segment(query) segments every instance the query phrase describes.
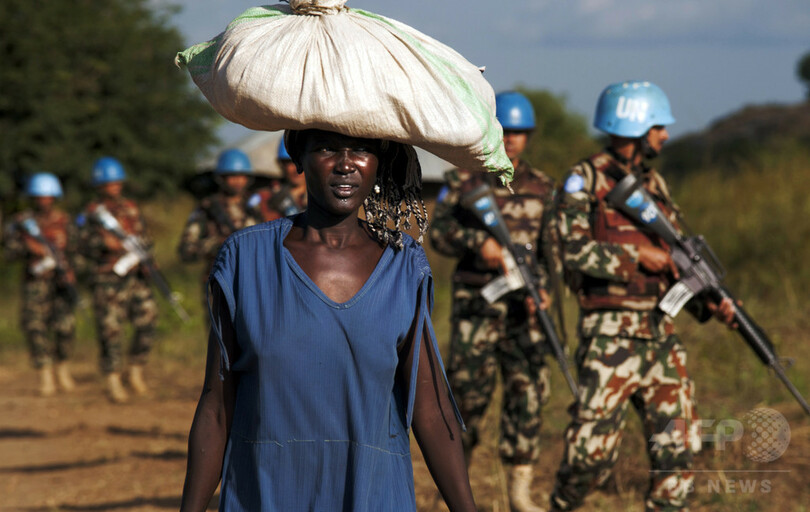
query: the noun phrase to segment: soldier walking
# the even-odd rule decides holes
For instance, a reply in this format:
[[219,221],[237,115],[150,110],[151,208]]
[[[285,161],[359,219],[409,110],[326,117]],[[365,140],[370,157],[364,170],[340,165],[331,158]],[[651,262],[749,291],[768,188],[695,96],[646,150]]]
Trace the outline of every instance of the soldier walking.
[[[24,261],[22,292],[21,326],[29,349],[33,366],[40,372],[40,384],[39,391],[42,396],[52,396],[57,390],[57,382],[63,391],[74,391],[75,384],[68,367],[68,361],[74,340],[75,328],[76,281],[73,264],[77,239],[76,229],[69,214],[54,205],[64,194],[59,180],[54,174],[42,172],[32,175],[28,180],[25,192],[32,202],[32,209],[21,212],[14,216],[6,228],[5,250],[7,259],[20,259]],[[51,332],[54,337],[54,343],[49,340]]]
[[101,370],[106,375],[106,386],[110,399],[117,403],[127,402],[129,396],[122,383],[124,322],[130,321],[135,331],[129,353],[127,380],[130,387],[137,395],[145,395],[148,391],[143,370],[154,341],[158,310],[148,279],[147,271],[137,255],[127,249],[122,240],[109,227],[109,223],[117,223],[128,236],[136,237],[143,246],[151,248],[144,221],[137,203],[121,195],[126,175],[121,162],[111,157],[102,157],[93,166],[91,184],[97,190],[98,198],[87,205],[83,213],[84,222],[80,229],[81,251],[91,265],[94,315],[101,350],[100,359]]
[[481,419],[494,392],[497,371],[501,372],[503,383],[503,408],[500,415],[501,427],[500,454],[504,463],[510,467],[509,497],[512,508],[519,512],[534,512],[543,510],[531,501],[529,494],[534,464],[539,459],[540,447],[541,407],[548,399],[548,369],[543,361],[546,350],[542,332],[531,309],[536,306],[527,302],[527,294],[521,290],[512,291],[491,304],[482,297],[481,288],[502,274],[505,267],[503,249],[488,232],[483,224],[461,206],[460,201],[465,193],[484,183],[490,183],[513,242],[533,253],[538,263],[535,269],[542,286],[548,280],[546,236],[553,222],[552,203],[554,184],[550,178],[520,158],[535,127],[534,110],[527,98],[518,92],[504,92],[496,95],[496,115],[503,128],[505,149],[515,168],[513,192],[498,186],[493,176],[461,170],[451,170],[446,173],[446,185],[437,204],[430,234],[432,246],[443,254],[459,258],[453,279],[452,333],[448,376],[467,428],[463,438],[468,464],[472,450],[479,442]]
[[[565,451],[551,499],[553,510],[570,510],[580,505],[588,492],[608,479],[617,458],[628,407],[631,402],[642,418],[651,467],[650,484],[645,503],[646,510],[678,510],[686,507],[688,493],[693,481],[692,464],[693,452],[700,449],[694,405],[694,386],[686,371],[686,350],[674,330],[673,321],[655,306],[679,276],[665,243],[638,228],[634,222],[607,204],[605,197],[620,179],[634,172],[671,222],[678,227],[679,209],[672,201],[665,180],[644,161],[656,157],[669,137],[666,126],[674,122],[667,97],[661,89],[648,81],[630,81],[607,86],[598,100],[594,125],[610,137],[607,149],[576,164],[567,174],[559,198],[558,220],[563,247],[563,261],[580,306],[579,343],[576,358],[579,381],[579,398],[565,433]],[[717,305],[694,300],[686,307],[702,322],[714,315],[731,325],[733,313],[729,299]]]
[[258,210],[248,205],[248,192],[253,171],[249,156],[239,149],[229,149],[220,154],[213,174],[218,187],[218,191],[207,197],[202,198],[199,204],[191,213],[184,228],[178,250],[181,260],[185,262],[206,261],[202,278],[203,288],[207,281],[209,273],[220,247],[230,234],[240,229],[263,222]]

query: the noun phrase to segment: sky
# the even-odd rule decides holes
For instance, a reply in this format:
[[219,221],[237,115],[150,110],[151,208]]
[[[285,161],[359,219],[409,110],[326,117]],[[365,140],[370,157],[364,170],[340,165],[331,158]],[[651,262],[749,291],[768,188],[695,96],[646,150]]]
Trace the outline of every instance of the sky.
[[[547,90],[564,97],[569,109],[584,116],[590,125],[600,90],[610,83],[632,79],[652,80],[668,94],[676,121],[669,130],[673,137],[706,129],[710,123],[745,106],[771,103],[790,104],[802,101],[806,93],[795,72],[798,60],[810,50],[810,2],[803,0],[515,0],[508,2],[473,0],[459,1],[413,0],[347,0],[348,7],[361,8],[403,22],[455,49],[474,65],[487,67],[484,75],[497,93],[517,86]],[[262,3],[245,0],[152,0],[157,4],[178,4],[182,10],[171,18],[189,45],[211,39],[246,8]],[[219,132],[225,143],[234,141],[252,132],[227,122]]]

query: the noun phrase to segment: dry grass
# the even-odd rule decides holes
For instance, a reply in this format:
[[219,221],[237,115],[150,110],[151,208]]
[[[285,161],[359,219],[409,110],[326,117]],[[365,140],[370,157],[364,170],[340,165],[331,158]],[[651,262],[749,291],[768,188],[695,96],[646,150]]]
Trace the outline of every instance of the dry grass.
[[[733,182],[718,173],[706,173],[676,187],[675,194],[695,228],[707,237],[729,269],[729,284],[745,301],[746,307],[771,335],[781,354],[796,357],[796,367],[788,373],[807,398],[810,393],[810,338],[810,319],[806,313],[810,275],[806,262],[810,257],[810,203],[806,198],[810,192],[804,163],[787,160],[768,172],[756,166],[743,170]],[[699,326],[686,317],[677,320],[690,355],[689,367],[697,386],[700,414],[704,419],[741,420],[747,411],[759,406],[779,410],[789,422],[792,438],[787,452],[775,462],[756,464],[744,456],[742,442],[730,443],[723,451],[710,447],[697,458],[693,510],[804,511],[810,502],[810,421],[778,381],[769,375],[739,337],[718,325]],[[168,372],[163,379],[167,386],[179,386],[191,405],[197,377],[201,379],[205,348],[203,311],[199,298],[200,265],[184,266],[174,256],[184,218],[193,206],[188,198],[154,201],[145,207],[147,218],[157,241],[157,259],[173,286],[184,296],[184,304],[191,314],[193,322],[182,326],[165,303],[160,323],[160,340],[154,350],[155,368]],[[591,493],[583,510],[641,510],[649,475],[645,451],[646,443],[632,412],[611,487]],[[568,391],[556,368],[551,361],[554,394],[543,412],[543,454],[536,470],[534,499],[546,504],[563,448],[561,436],[567,422]],[[503,494],[505,477],[497,456],[498,421],[495,413],[500,400],[495,396],[486,419],[484,442],[474,453],[470,473],[480,510],[507,511]],[[18,266],[10,265],[0,272],[0,284],[6,292],[0,300],[0,365],[4,372],[25,372],[25,346],[17,327]],[[454,261],[437,255],[426,247],[436,280],[434,320],[442,349],[446,354],[449,335],[450,282]],[[79,338],[76,348],[76,359],[92,369],[97,351],[86,289],[79,314]],[[420,510],[444,510],[414,444],[417,493]],[[575,305],[567,298],[568,333],[575,332]],[[141,509],[159,510],[172,506]]]

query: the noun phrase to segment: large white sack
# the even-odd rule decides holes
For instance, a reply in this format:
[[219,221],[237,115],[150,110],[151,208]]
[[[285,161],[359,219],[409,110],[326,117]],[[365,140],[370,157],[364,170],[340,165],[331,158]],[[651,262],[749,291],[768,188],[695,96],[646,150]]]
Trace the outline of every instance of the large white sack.
[[418,146],[460,167],[489,170],[511,179],[512,165],[504,151],[501,127],[495,117],[494,91],[478,69],[452,49],[404,24],[366,11],[344,7],[345,0],[291,0],[290,5],[283,4],[251,8],[232,21],[225,31],[210,41],[196,45],[178,54],[177,63],[186,65],[194,81],[215,109],[227,119],[255,130],[270,130],[318,128],[360,137],[387,139]]

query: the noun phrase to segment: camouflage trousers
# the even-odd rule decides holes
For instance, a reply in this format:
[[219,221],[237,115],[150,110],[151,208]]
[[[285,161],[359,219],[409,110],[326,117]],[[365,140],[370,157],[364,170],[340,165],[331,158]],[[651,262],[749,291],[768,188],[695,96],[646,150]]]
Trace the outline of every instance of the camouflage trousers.
[[697,433],[698,423],[693,400],[693,385],[686,372],[686,352],[677,335],[663,335],[650,339],[598,335],[582,339],[576,358],[579,380],[579,406],[571,406],[572,420],[565,432],[566,447],[551,501],[556,510],[570,510],[579,506],[590,489],[606,481],[617,458],[629,404],[633,405],[641,416],[651,468],[650,483],[645,502],[646,510],[680,510],[686,507],[687,497],[693,482],[692,464],[693,452],[700,449]]
[[544,363],[543,338],[534,318],[528,315],[522,298],[500,301],[488,306],[476,289],[457,285],[454,291],[451,348],[448,370],[448,377],[467,429],[463,436],[464,449],[469,453],[479,441],[481,420],[495,390],[497,371],[501,372],[503,384],[503,405],[500,413],[501,435],[499,450],[503,461],[508,464],[524,464],[538,461],[540,449],[541,406],[549,399],[548,370]]
[[[73,343],[76,323],[73,307],[66,295],[58,289],[54,280],[46,279],[25,279],[22,288],[21,326],[24,333],[34,368],[40,368],[48,363],[65,361],[69,358]],[[50,333],[54,335],[55,343],[50,342]]]
[[121,371],[123,364],[122,350],[125,321],[131,321],[134,333],[129,353],[129,361],[133,364],[144,364],[151,349],[155,336],[158,308],[148,282],[141,276],[134,272],[123,278],[113,274],[102,274],[97,276],[93,289],[93,299],[97,333],[101,349],[100,364],[102,372],[107,373]]

